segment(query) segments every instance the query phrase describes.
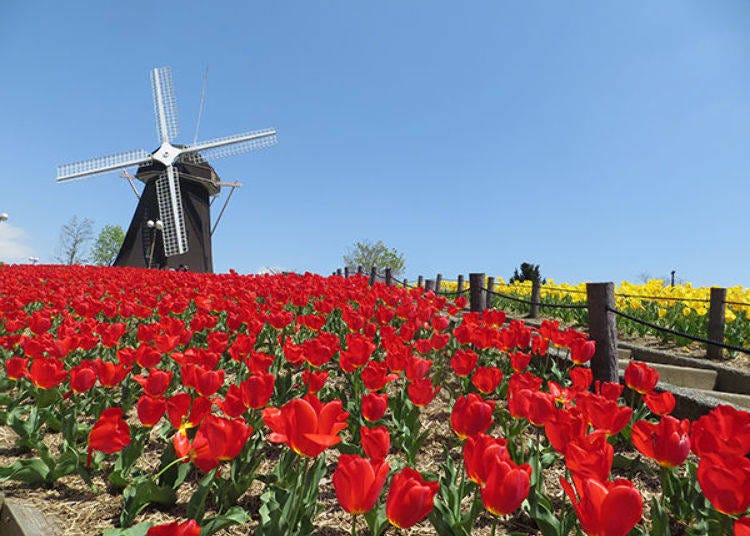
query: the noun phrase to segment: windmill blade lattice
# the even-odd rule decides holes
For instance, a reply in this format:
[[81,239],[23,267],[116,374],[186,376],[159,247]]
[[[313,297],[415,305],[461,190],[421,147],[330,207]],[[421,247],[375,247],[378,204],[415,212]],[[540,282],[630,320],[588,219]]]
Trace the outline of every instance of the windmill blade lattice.
[[170,67],[163,67],[159,68],[154,68],[151,72],[151,80],[157,131],[161,143],[168,142],[176,138],[179,132],[179,125],[172,72]]
[[180,158],[187,162],[199,163],[207,161],[245,153],[275,145],[277,141],[275,128],[260,130],[218,138],[198,143],[185,148]]
[[160,219],[164,226],[163,233],[164,252],[167,257],[185,253],[188,249],[184,215],[179,183],[179,173],[170,165],[166,171],[160,175],[155,184]]
[[81,161],[63,165],[57,166],[57,182],[62,182],[84,178],[107,173],[121,169],[121,168],[144,164],[151,162],[152,158],[151,154],[144,150],[140,149]]

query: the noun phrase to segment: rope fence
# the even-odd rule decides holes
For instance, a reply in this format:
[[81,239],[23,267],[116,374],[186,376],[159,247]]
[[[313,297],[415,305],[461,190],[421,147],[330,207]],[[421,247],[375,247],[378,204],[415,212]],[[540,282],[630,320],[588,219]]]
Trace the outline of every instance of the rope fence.
[[706,338],[700,337],[694,335],[668,328],[643,320],[614,308],[606,307],[606,310],[629,320],[646,326],[660,332],[668,333],[672,335],[684,338],[692,341],[711,345],[735,352],[739,352],[750,355],[750,349],[729,345],[710,340]]

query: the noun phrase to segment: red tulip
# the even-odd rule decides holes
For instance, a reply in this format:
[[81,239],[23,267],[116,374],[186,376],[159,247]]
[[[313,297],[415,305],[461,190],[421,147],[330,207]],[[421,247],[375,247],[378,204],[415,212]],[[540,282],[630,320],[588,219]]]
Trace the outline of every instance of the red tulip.
[[368,361],[376,346],[370,339],[362,335],[354,333],[349,333],[346,338],[347,349],[340,352],[339,365],[345,372],[352,373],[357,369],[363,367]]
[[710,453],[703,456],[700,460],[697,472],[698,481],[705,496],[718,511],[730,515],[741,515],[750,507],[750,459],[744,456],[734,455],[722,455]]
[[376,393],[369,393],[362,396],[362,404],[361,409],[363,418],[370,422],[375,422],[382,418],[388,406],[388,396],[384,393],[380,394]]
[[251,373],[267,373],[275,360],[275,356],[268,354],[251,350],[244,360],[245,363]]
[[502,380],[502,371],[496,367],[477,367],[472,377],[472,383],[478,390],[484,394],[489,394],[494,392]]
[[551,413],[551,417],[545,422],[545,434],[553,448],[559,453],[564,454],[569,444],[574,441],[584,437],[588,429],[588,424],[577,407],[567,409],[557,409]]
[[398,378],[398,374],[389,374],[386,362],[381,362],[370,360],[360,373],[365,388],[371,391],[378,391],[384,388],[386,384]]
[[146,536],[199,536],[201,531],[200,525],[195,520],[191,519],[182,523],[173,522],[164,524],[156,525],[149,528]]
[[715,453],[744,456],[750,452],[750,412],[738,410],[728,405],[719,405],[706,415],[701,417],[692,424],[691,441],[692,449],[699,457],[709,453]]
[[532,355],[529,353],[525,353],[517,351],[510,354],[509,355],[511,366],[514,372],[521,373],[526,370],[530,362]]
[[424,379],[428,374],[432,365],[433,361],[425,359],[415,356],[411,356],[406,362],[406,376],[411,382],[420,379]]
[[583,479],[592,478],[602,482],[608,480],[614,457],[614,447],[608,443],[606,433],[599,430],[581,438],[575,438],[567,447],[564,452],[566,465],[575,478]]
[[92,388],[96,382],[97,378],[97,375],[93,367],[90,363],[83,363],[73,367],[70,371],[70,383],[71,391],[75,393],[82,393],[86,392]]
[[348,412],[342,410],[342,400],[336,400],[323,404],[315,395],[308,395],[304,398],[293,399],[280,408],[270,407],[263,410],[262,415],[263,421],[272,431],[269,440],[275,443],[285,443],[297,454],[309,457],[316,457],[327,448],[339,443],[342,439],[337,434],[347,426],[346,420],[349,416]]
[[375,428],[361,427],[360,430],[361,437],[360,442],[366,456],[376,462],[383,461],[386,457],[390,449],[390,434],[388,430],[385,426],[380,426]]
[[642,394],[652,391],[659,380],[659,373],[653,368],[642,362],[634,361],[630,361],[624,373],[626,386]]
[[35,386],[42,389],[51,389],[57,386],[67,378],[69,372],[64,369],[62,361],[52,358],[37,358],[32,361],[29,373],[29,377]]
[[316,338],[307,340],[301,344],[303,358],[313,367],[317,368],[329,362],[332,358],[340,349],[340,345],[338,337],[332,333],[326,332],[320,332]]
[[151,368],[148,376],[138,375],[134,375],[133,379],[140,384],[146,394],[153,396],[163,396],[171,383],[172,376],[172,372],[155,368]]
[[588,393],[583,393],[576,398],[577,405],[595,429],[604,431],[609,435],[613,435],[619,433],[630,421],[633,411],[632,409],[626,406],[621,406],[616,402],[599,395]]
[[486,509],[491,513],[498,516],[509,514],[518,508],[528,495],[530,488],[530,477],[533,469],[527,464],[518,466],[509,459],[501,459],[495,458],[490,465],[485,484],[481,489],[481,498]]
[[150,427],[155,425],[161,418],[164,414],[166,409],[166,399],[161,396],[153,396],[148,394],[144,394],[139,399],[137,403],[137,412],[139,419],[144,426]]
[[548,352],[549,341],[547,338],[536,336],[534,336],[531,341],[531,346],[532,354],[540,356],[544,355]]
[[487,478],[492,461],[496,458],[505,459],[509,459],[509,454],[507,448],[507,440],[499,437],[492,437],[481,432],[475,436],[467,438],[464,444],[463,454],[465,467],[467,474],[472,481],[482,486]]
[[523,418],[527,419],[536,426],[540,426],[550,419],[555,408],[555,401],[552,394],[533,389],[522,389],[508,390],[508,408],[511,415],[516,418]]
[[350,514],[363,514],[370,511],[375,505],[379,497],[390,470],[389,464],[382,462],[376,462],[354,455],[343,454],[339,458],[338,464],[334,472],[332,479],[336,496],[343,509]]
[[434,398],[439,390],[439,386],[434,386],[429,378],[423,378],[412,381],[407,387],[407,391],[409,398],[414,405],[419,407],[423,407],[429,404]]
[[329,375],[328,371],[310,371],[309,369],[305,369],[302,376],[302,381],[307,387],[307,392],[310,394],[317,394],[323,387],[328,379]]
[[418,523],[428,516],[434,505],[434,499],[440,485],[435,481],[425,481],[420,473],[411,468],[406,467],[392,479],[386,502],[386,514],[390,523],[400,529],[408,528]]
[[624,388],[623,384],[611,382],[602,382],[598,380],[595,383],[595,393],[607,399],[612,401],[617,402]]
[[478,395],[473,393],[457,398],[453,407],[450,420],[452,428],[461,441],[470,436],[485,432],[493,423],[493,413],[495,406],[495,401],[485,401]]
[[750,517],[743,517],[736,520],[734,524],[734,536],[750,536]]
[[113,363],[98,359],[94,361],[95,368],[96,366],[99,381],[102,386],[110,388],[120,385],[126,375],[130,372],[131,368],[121,363]]
[[6,377],[11,380],[17,380],[28,376],[28,365],[29,359],[16,356],[14,356],[5,361]]
[[119,407],[112,407],[104,410],[90,432],[88,438],[88,450],[87,467],[90,466],[93,451],[96,450],[109,454],[117,452],[129,445],[131,440],[129,427],[123,418],[123,410]]
[[590,536],[626,536],[642,517],[642,497],[629,480],[619,479],[613,482],[606,481],[602,482],[592,479],[585,479],[576,484],[577,498],[574,490],[570,483],[561,478],[560,483],[572,503],[582,528],[585,533]]
[[450,359],[450,366],[457,376],[462,377],[468,376],[475,368],[478,362],[478,354],[470,350],[458,349]]
[[[143,368],[147,369],[156,367],[160,364],[162,357],[162,353],[149,344],[142,344],[135,350],[134,355],[135,361]],[[132,361],[129,363],[122,363],[125,364],[132,365]],[[117,353],[119,357],[122,351]]]
[[251,426],[247,425],[243,419],[229,419],[208,415],[201,424],[190,446],[189,455],[192,462],[206,473],[215,467],[222,461],[230,460],[236,457],[242,450],[253,430]]
[[166,411],[172,427],[183,430],[189,428],[199,425],[210,411],[212,403],[209,399],[202,397],[198,397],[194,399],[187,393],[178,393],[167,400],[167,404]]
[[194,387],[199,394],[204,397],[208,397],[216,393],[223,384],[224,382],[224,369],[214,370],[207,370],[199,366],[195,366],[194,372],[195,374],[195,382]]
[[674,395],[670,392],[666,391],[659,393],[652,391],[643,395],[643,399],[646,405],[652,413],[659,415],[669,415],[674,409],[676,402]]
[[586,367],[577,366],[570,369],[569,375],[572,382],[572,389],[576,391],[585,391],[589,389],[593,380],[593,374],[590,368]]
[[585,341],[581,339],[576,339],[570,343],[570,353],[572,362],[579,365],[586,363],[592,359],[595,353],[595,341],[591,340]]
[[670,416],[664,416],[657,425],[644,420],[637,421],[632,428],[632,442],[636,449],[646,456],[656,461],[664,467],[673,468],[683,463],[690,451],[690,441],[688,435],[690,423],[687,419],[680,421]]
[[247,408],[258,409],[266,406],[274,392],[275,378],[274,374],[265,372],[261,373],[253,373],[244,381],[240,383],[240,387],[242,402]]

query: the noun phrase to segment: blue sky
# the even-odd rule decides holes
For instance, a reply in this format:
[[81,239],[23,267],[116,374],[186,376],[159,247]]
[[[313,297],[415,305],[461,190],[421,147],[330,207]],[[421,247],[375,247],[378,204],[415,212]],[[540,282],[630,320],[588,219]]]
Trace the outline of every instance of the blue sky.
[[205,67],[210,71],[199,140],[273,126],[279,130],[279,144],[271,149],[215,161],[215,169],[224,180],[242,180],[214,238],[214,261],[217,271],[254,272],[264,265],[327,274],[340,265],[343,252],[358,239],[380,240],[406,254],[407,276],[483,272],[508,277],[523,260],[540,264],[544,275],[563,282],[636,280],[643,271],[659,277],[672,271],[693,284],[749,285],[748,204],[750,189],[750,3],[744,1],[560,2],[335,1],[183,3],[149,2],[33,2],[5,0],[0,20],[1,103],[0,155],[3,171],[0,211],[11,215],[0,227],[0,260],[22,262],[32,255],[51,261],[62,225],[74,215],[93,219],[97,230],[106,223],[128,226],[136,201],[126,181],[113,174],[61,185],[55,183],[56,165],[126,150],[157,147],[148,74],[152,66],[172,66],[182,130],[177,142],[192,142]]

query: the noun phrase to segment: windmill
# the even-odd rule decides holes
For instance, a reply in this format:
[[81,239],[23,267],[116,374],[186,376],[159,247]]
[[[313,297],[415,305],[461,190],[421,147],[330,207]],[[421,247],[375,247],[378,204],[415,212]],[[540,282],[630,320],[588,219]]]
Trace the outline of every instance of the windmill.
[[151,70],[151,81],[157,130],[160,146],[150,153],[143,149],[120,153],[59,166],[57,170],[57,182],[66,182],[108,173],[132,166],[139,166],[135,177],[145,184],[121,249],[114,264],[122,266],[152,266],[171,267],[186,266],[195,271],[212,272],[210,205],[209,197],[217,197],[223,185],[234,189],[240,184],[222,182],[208,161],[244,153],[268,147],[276,143],[276,131],[272,129],[259,130],[186,145],[173,144],[179,129],[172,73],[168,66]]

